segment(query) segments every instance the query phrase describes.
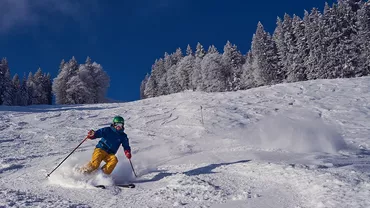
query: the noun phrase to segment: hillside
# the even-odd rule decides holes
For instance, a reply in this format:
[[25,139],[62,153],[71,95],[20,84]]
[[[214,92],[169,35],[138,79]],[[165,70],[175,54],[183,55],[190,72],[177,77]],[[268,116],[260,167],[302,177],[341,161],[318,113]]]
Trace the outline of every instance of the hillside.
[[[262,87],[244,91],[220,93],[185,92],[127,103],[115,103],[91,105],[9,107],[0,105],[0,207],[210,207],[370,207],[370,180],[369,176],[370,166],[370,112],[370,77],[352,79],[319,80]],[[73,169],[87,163],[98,140],[87,141],[47,180],[46,175],[68,155],[83,139],[89,129],[96,129],[107,126],[115,115],[122,115],[126,120],[126,129],[133,152],[132,162],[139,178],[134,177],[130,166],[121,149],[118,154],[119,162],[110,179],[98,173],[90,177],[80,175]],[[123,189],[112,187],[105,190],[93,188],[94,184],[108,184],[132,181],[137,185],[135,189]]]

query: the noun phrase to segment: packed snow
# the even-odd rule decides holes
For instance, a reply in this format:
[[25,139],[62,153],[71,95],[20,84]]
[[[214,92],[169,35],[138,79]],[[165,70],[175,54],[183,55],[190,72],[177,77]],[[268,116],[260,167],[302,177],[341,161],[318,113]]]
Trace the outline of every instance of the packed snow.
[[[0,207],[215,207],[257,207],[261,208],[276,207],[336,207],[370,207],[370,122],[370,77],[352,79],[319,80],[262,87],[243,91],[219,93],[185,92],[127,103],[84,105],[65,105],[14,107],[0,106]],[[76,170],[88,162],[98,140],[86,140],[49,178],[45,177],[85,138],[89,129],[98,129],[109,125],[115,115],[122,115],[126,121],[125,130],[129,137],[133,155],[131,160],[138,177],[135,177],[121,147],[117,155],[120,162],[110,177],[98,171],[90,175],[83,175]],[[120,188],[112,185],[130,182],[137,184],[135,189]],[[99,184],[107,185],[107,189],[94,188]]]

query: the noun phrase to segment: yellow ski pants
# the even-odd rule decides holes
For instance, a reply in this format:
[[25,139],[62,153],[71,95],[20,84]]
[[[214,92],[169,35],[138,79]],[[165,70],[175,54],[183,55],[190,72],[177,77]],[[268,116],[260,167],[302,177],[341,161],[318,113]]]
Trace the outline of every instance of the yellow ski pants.
[[85,172],[90,173],[98,169],[102,161],[104,161],[106,164],[102,167],[102,171],[106,174],[111,174],[115,167],[118,162],[118,161],[117,157],[113,154],[109,154],[105,151],[99,148],[95,148],[94,152],[93,153],[91,161],[87,164],[87,166],[84,171]]

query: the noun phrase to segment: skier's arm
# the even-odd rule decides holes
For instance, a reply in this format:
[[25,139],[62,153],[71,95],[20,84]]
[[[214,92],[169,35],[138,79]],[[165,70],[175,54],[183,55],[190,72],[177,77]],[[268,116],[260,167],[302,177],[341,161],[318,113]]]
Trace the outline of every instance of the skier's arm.
[[103,137],[104,133],[103,129],[104,131],[104,128],[100,128],[102,129],[97,129],[99,130],[95,131],[94,137],[96,138],[100,138]]
[[122,145],[124,149],[125,156],[129,159],[131,159],[131,149],[129,145],[129,140],[126,134],[126,137],[122,143]]
[[90,139],[100,138],[103,137],[103,133],[104,133],[102,128],[100,129],[96,130],[98,131],[91,130],[88,132],[88,136],[86,136]]
[[125,151],[127,151],[131,152],[131,149],[129,144],[129,140],[127,136],[126,135],[126,139],[124,141],[123,139],[122,146],[123,147]]

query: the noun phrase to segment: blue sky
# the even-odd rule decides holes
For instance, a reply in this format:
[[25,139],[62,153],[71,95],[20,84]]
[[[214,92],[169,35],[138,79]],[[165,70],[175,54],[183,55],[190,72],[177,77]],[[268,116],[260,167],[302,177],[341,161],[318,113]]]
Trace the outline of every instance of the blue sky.
[[[0,57],[7,57],[12,75],[35,72],[39,66],[45,72],[50,72],[53,78],[57,75],[59,64],[63,58],[67,61],[74,55],[79,63],[84,63],[88,56],[101,65],[111,78],[110,86],[106,97],[119,101],[129,101],[138,100],[140,84],[156,59],[162,57],[165,52],[172,53],[180,46],[184,52],[188,43],[194,49],[198,41],[207,49],[209,45],[214,44],[221,52],[227,40],[237,45],[244,55],[250,48],[250,44],[258,22],[261,21],[267,31],[272,33],[276,25],[276,17],[283,17],[284,13],[293,14],[303,17],[304,10],[310,10],[316,6],[321,12],[325,4],[324,0],[299,1],[295,0],[267,0],[263,1],[229,0],[139,0],[132,1],[122,0],[82,0],[78,1],[70,0],[0,0]],[[331,5],[334,1],[326,1]]]

